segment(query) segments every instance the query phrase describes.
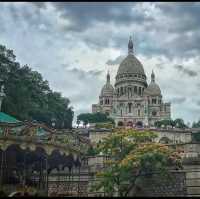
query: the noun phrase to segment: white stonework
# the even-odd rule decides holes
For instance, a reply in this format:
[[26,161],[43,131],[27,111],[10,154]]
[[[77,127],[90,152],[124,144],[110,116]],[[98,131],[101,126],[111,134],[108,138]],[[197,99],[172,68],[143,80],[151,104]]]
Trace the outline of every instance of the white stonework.
[[133,52],[133,43],[130,37],[128,45],[128,53],[127,57],[123,60],[119,66],[114,87],[110,84],[110,73],[107,74],[107,80],[101,91],[99,98],[99,103],[92,105],[92,113],[99,112],[106,113],[115,120],[116,127],[121,125],[126,126],[140,125],[145,126],[153,126],[155,122],[160,120],[167,119],[171,119],[171,104],[163,102],[160,88],[155,81],[155,75],[153,71],[152,71],[150,84],[148,85],[146,81],[147,78],[142,64],[135,56]]

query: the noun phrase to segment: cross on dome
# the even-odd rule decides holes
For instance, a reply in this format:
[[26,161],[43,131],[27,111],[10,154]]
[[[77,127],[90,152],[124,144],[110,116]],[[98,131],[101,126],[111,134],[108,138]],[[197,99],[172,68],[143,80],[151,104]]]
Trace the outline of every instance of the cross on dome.
[[132,38],[131,35],[128,43],[128,54],[133,54],[133,45]]

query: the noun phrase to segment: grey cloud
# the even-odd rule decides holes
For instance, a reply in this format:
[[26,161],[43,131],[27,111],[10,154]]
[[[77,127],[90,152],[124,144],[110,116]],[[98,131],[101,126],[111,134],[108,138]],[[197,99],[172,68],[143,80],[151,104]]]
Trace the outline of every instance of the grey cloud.
[[163,63],[159,63],[155,65],[157,68],[161,70],[165,68],[164,67]]
[[77,76],[81,79],[85,79],[89,76],[99,76],[101,75],[103,71],[101,70],[93,70],[85,71],[81,69],[79,69],[75,67],[74,68],[68,69],[67,70],[67,71],[72,72],[77,75],[79,75]]
[[127,3],[117,2],[109,2],[105,3],[97,2],[89,2],[91,3],[83,2],[79,3],[65,2],[53,2],[52,4],[60,13],[61,11],[61,17],[70,19],[72,22],[72,24],[70,28],[72,31],[81,31],[85,30],[91,26],[98,22],[102,22],[106,23],[111,22],[111,21],[116,23],[117,24],[128,24],[133,23],[142,24],[146,22],[144,21],[154,20],[150,17],[148,17],[144,15],[136,10],[132,10],[137,3],[133,3],[125,2]]
[[187,76],[194,77],[198,75],[198,73],[197,72],[184,67],[185,66],[179,65],[175,65],[174,67],[179,71],[184,72],[182,73],[189,75]]
[[197,105],[200,106],[200,101],[197,101]]
[[200,10],[200,3],[198,2],[188,2],[187,4],[183,2],[179,2],[171,4],[167,3],[159,3],[158,6],[166,15],[179,21],[180,22],[175,25],[177,26],[171,26],[169,30],[174,32],[181,31],[182,33],[186,31],[198,29],[199,28],[200,14],[199,16]]
[[126,56],[119,56],[114,59],[110,59],[105,63],[108,65],[112,65],[110,66],[114,65],[117,65],[121,63],[125,57]]
[[170,99],[171,103],[176,104],[180,104],[186,101],[186,97],[174,97],[176,98],[172,98],[171,101]]

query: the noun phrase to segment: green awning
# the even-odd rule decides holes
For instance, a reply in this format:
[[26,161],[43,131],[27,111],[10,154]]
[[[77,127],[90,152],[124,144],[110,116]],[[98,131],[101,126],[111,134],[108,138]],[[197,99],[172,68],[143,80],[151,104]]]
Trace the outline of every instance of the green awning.
[[2,112],[0,112],[0,122],[14,123],[20,122],[20,121],[13,117],[9,115]]

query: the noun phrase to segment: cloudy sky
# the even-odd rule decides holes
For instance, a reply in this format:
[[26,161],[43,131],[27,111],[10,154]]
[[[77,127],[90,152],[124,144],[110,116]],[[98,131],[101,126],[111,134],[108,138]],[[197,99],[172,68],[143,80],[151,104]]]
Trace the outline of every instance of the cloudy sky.
[[96,103],[102,86],[105,82],[106,70],[110,71],[112,84],[114,84],[116,73],[120,62],[127,54],[127,45],[130,34],[133,38],[135,55],[143,64],[149,83],[150,79],[150,74],[153,68],[156,75],[156,82],[160,85],[162,92],[164,101],[170,101],[172,104],[172,118],[182,117],[186,122],[200,120],[200,9],[200,3],[164,3],[152,2],[136,3],[132,2],[118,3],[61,3],[57,2],[41,3],[27,3],[23,2],[13,3],[5,2],[7,3],[0,3],[0,43],[13,50],[21,64],[27,64],[33,69],[41,73],[45,79],[49,81],[50,86],[54,91],[58,91],[70,99],[76,115],[83,112],[91,112],[91,103]]

